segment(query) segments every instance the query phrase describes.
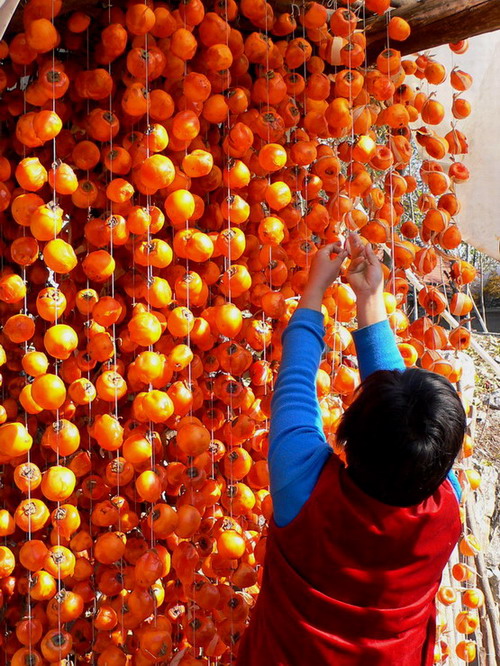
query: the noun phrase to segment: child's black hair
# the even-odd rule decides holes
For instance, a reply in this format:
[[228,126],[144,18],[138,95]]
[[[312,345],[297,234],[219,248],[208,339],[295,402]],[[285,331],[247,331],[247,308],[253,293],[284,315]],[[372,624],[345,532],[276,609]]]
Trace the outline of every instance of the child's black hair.
[[342,417],[337,433],[338,442],[345,446],[348,473],[363,491],[384,503],[396,506],[410,506],[418,504],[433,494],[446,477],[461,447],[466,425],[466,417],[462,403],[452,384],[442,376],[425,370],[412,368],[404,371],[380,370],[367,377],[359,388],[355,398]]

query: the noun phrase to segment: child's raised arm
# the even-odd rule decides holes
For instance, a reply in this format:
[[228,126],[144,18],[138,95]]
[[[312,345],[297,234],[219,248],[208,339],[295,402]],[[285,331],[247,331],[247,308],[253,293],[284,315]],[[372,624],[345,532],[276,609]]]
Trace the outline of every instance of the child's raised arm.
[[308,284],[297,308],[283,334],[283,350],[280,370],[273,394],[270,433],[269,465],[275,522],[280,526],[286,525],[296,516],[311,493],[323,466],[331,452],[323,433],[322,420],[316,390],[316,376],[323,348],[324,325],[321,305],[325,289],[335,280],[339,273],[341,263],[348,254],[338,246],[331,244],[319,249],[311,267]]
[[[351,261],[346,277],[357,297],[357,310],[358,330],[353,332],[353,336],[357,352],[359,370],[362,380],[378,370],[399,370],[404,371],[406,367],[396,343],[394,334],[388,322],[383,295],[383,275],[380,263],[368,242],[364,247],[358,236],[352,234],[349,238],[348,243],[351,257]],[[461,496],[461,488],[454,473],[451,469],[448,477],[460,502]]]

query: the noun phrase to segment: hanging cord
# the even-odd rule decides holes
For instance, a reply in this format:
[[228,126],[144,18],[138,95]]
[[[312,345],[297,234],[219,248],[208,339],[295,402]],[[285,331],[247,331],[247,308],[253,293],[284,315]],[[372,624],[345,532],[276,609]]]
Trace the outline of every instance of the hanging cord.
[[[26,596],[27,615],[29,620],[28,629],[28,643],[29,657],[30,663],[33,658],[32,623],[32,601],[30,591],[32,580],[32,571],[26,568],[26,574],[28,585],[28,592]],[[32,541],[32,527],[31,514],[28,517],[28,530],[27,534],[28,542]],[[27,290],[23,299],[23,311],[27,316],[29,311],[28,307]],[[27,113],[26,86],[23,89],[23,114]],[[22,264],[22,278],[25,285],[28,285],[27,276],[26,265]],[[27,463],[29,469],[32,464],[31,455],[31,449],[27,450]],[[27,491],[27,496],[28,502],[31,502],[31,482],[28,482]],[[28,413],[24,410],[24,426],[28,430]],[[27,340],[23,343],[24,355],[27,355],[29,349]],[[22,228],[23,238],[27,238],[27,229],[23,224]],[[26,147],[23,142],[23,159],[26,158]],[[27,77],[27,67],[24,65],[24,77]]]

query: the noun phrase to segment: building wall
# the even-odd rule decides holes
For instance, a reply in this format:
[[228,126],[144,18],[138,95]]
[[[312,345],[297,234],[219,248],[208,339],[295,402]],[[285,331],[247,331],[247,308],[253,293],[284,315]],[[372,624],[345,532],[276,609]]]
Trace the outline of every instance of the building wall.
[[[456,192],[463,206],[456,219],[466,241],[478,249],[500,261],[500,31],[470,38],[468,51],[461,55],[453,53],[447,45],[432,49],[430,54],[447,68],[448,73],[456,66],[472,75],[474,79],[472,87],[467,91],[460,94],[472,104],[472,112],[468,118],[456,121],[456,128],[465,133],[469,141],[469,154],[456,157],[469,168],[471,175],[469,182],[457,185]],[[445,121],[434,128],[442,137],[451,130],[450,122],[455,120],[450,112],[454,92],[448,80],[437,88],[437,99],[442,102],[447,110]],[[436,88],[412,77],[414,86],[420,86],[425,93],[430,92]]]

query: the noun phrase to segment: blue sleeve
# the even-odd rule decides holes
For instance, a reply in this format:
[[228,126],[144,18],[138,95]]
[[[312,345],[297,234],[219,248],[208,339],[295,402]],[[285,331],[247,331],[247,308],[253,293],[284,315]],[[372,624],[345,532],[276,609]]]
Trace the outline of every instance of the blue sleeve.
[[324,436],[321,413],[316,391],[316,377],[324,345],[323,338],[324,334],[323,315],[319,311],[299,307],[294,313],[282,336],[283,349],[281,364],[272,399],[269,441],[269,462],[270,484],[274,510],[274,520],[278,526],[285,526],[296,516],[310,495],[325,463],[332,451]]
[[461,501],[462,495],[462,490],[459,482],[453,470],[451,470],[448,474],[447,478],[450,482],[453,488],[459,502]]
[[361,380],[363,380],[372,373],[381,370],[400,370],[404,371],[406,367],[397,345],[394,334],[387,319],[382,321],[362,328],[352,333],[356,349]]

